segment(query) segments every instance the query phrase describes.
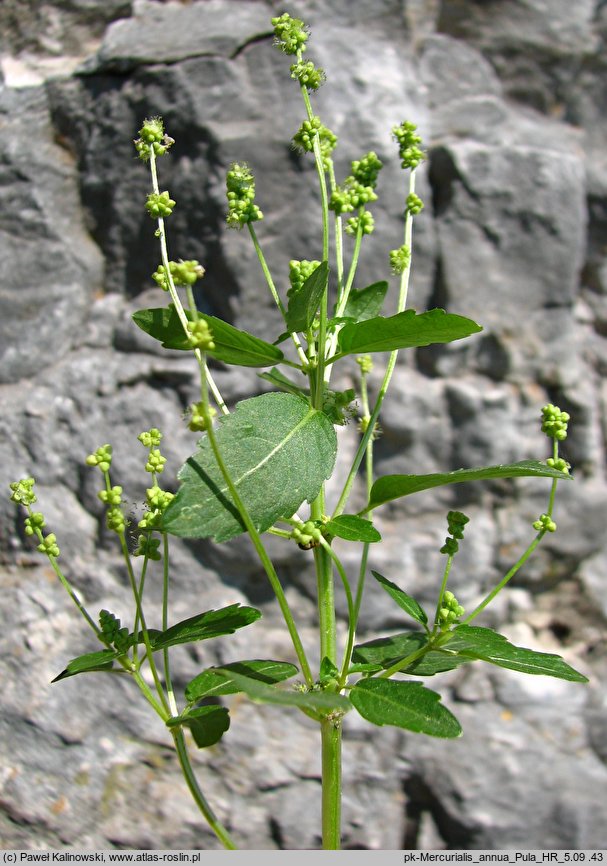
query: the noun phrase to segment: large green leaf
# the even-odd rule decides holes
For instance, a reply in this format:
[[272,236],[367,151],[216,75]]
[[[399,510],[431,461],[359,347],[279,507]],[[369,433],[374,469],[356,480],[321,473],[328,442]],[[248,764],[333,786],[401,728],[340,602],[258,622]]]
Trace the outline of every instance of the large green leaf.
[[188,702],[193,703],[205,697],[233,694],[239,692],[239,688],[230,677],[228,673],[233,672],[267,684],[277,683],[296,675],[298,671],[297,667],[289,663],[270,660],[245,660],[228,664],[223,666],[219,674],[215,668],[209,668],[198,675],[187,684],[185,690],[185,697]]
[[454,738],[460,736],[462,732],[460,724],[450,711],[441,704],[441,695],[428,689],[421,683],[374,678],[360,680],[351,691],[350,698],[353,705],[362,717],[378,726],[391,725],[415,732],[443,738]]
[[372,284],[362,289],[353,289],[350,293],[343,314],[343,318],[351,318],[358,322],[366,321],[378,316],[381,310],[385,296],[388,290],[388,282],[384,281],[380,281]]
[[434,309],[418,315],[414,310],[407,310],[387,318],[379,316],[362,322],[348,324],[340,331],[338,339],[338,353],[335,358],[357,353],[391,351],[397,349],[425,346],[437,343],[447,343],[479,332],[483,329],[475,322],[464,317],[447,313],[441,309]]
[[327,287],[329,270],[328,263],[323,260],[298,290],[291,288],[288,293],[288,304],[286,314],[286,323],[289,333],[306,331],[312,324],[320,305],[321,298]]
[[[285,690],[236,673],[229,669],[224,669],[228,680],[236,686],[238,690],[245,693],[255,702],[292,706],[310,710],[324,712],[337,710],[347,712],[350,708],[350,703],[347,697],[328,691],[311,691]],[[217,673],[221,673],[222,669],[217,669]]]
[[474,469],[461,469],[445,473],[436,473],[424,475],[387,475],[376,480],[372,487],[369,502],[363,513],[389,501],[428,489],[449,484],[500,478],[527,477],[547,477],[568,480],[572,480],[570,476],[539,461],[527,460],[521,462]]
[[[352,659],[355,664],[379,665],[381,669],[386,669],[399,662],[426,646],[428,642],[427,634],[420,632],[406,632],[383,638],[377,639],[355,646]],[[454,669],[460,665],[471,661],[472,659],[442,650],[429,650],[422,656],[414,661],[400,672],[417,676],[430,676]]]
[[254,608],[236,603],[220,609],[207,611],[177,623],[164,631],[155,634],[152,640],[152,648],[154,652],[175,645],[208,639],[233,633],[237,630],[254,622],[261,617],[261,612]]
[[428,621],[427,615],[419,603],[404,591],[376,571],[372,571],[372,574],[384,589],[403,610],[416,621],[425,626]]
[[112,669],[114,660],[118,657],[119,653],[111,649],[106,649],[85,654],[71,660],[60,674],[52,680],[53,683],[77,674],[89,672],[107,671]]
[[461,656],[485,661],[498,666],[529,674],[550,676],[575,682],[588,682],[587,678],[569,665],[558,655],[539,652],[511,644],[506,637],[495,632],[491,629],[461,625],[453,630],[451,638],[445,646],[448,650],[456,652]]
[[217,743],[230,726],[229,712],[227,708],[215,705],[193,708],[180,716],[170,718],[166,723],[168,727],[188,726],[199,749],[209,747]]
[[[275,365],[284,359],[283,352],[274,345],[270,344],[215,317],[199,312],[198,317],[207,322],[212,332],[215,349],[207,351],[209,355],[227,364],[242,366],[259,367]],[[133,320],[144,331],[161,342],[166,349],[188,350],[190,347],[181,322],[173,304],[166,307],[140,310],[133,314]],[[193,316],[186,311],[187,318],[191,321]]]
[[[240,402],[233,413],[220,419],[215,435],[222,458],[234,484],[257,530],[262,532],[268,529],[276,519],[293,515],[305,499],[310,502],[318,495],[323,482],[332,474],[337,445],[334,427],[325,414],[310,407],[306,400],[290,394],[270,393]],[[245,527],[233,502],[223,475],[216,461],[206,434],[204,434],[195,453],[179,471],[180,489],[163,514],[163,529],[175,535],[186,537],[213,537],[218,541],[225,541],[243,532]]]
[[333,535],[345,540],[372,543],[381,541],[381,535],[378,530],[374,527],[371,521],[359,517],[355,515],[344,515],[342,514],[331,520],[323,527]]

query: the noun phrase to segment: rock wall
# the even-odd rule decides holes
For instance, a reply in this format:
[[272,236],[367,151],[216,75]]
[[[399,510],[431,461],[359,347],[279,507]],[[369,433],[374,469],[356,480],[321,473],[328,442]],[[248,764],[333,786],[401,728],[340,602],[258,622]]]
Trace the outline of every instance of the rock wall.
[[[341,137],[338,163],[345,176],[350,160],[374,148],[384,161],[374,235],[365,243],[359,284],[387,277],[387,251],[400,243],[404,189],[389,130],[405,117],[417,121],[430,151],[418,185],[427,206],[417,221],[411,303],[419,309],[439,305],[482,322],[484,333],[460,345],[419,350],[400,362],[377,451],[378,472],[435,471],[544,455],[538,420],[540,406],[549,399],[573,414],[566,450],[577,480],[560,492],[556,516],[559,527],[486,617],[520,643],[560,653],[591,677],[588,687],[476,666],[443,675],[436,685],[464,725],[463,739],[445,743],[386,728],[373,731],[349,715],[345,735],[344,843],[351,848],[603,848],[607,797],[607,705],[604,693],[607,547],[604,539],[607,335],[607,178],[604,81],[607,7],[602,0],[394,0],[290,4],[313,27],[309,53],[329,77],[316,102],[323,120]],[[250,243],[224,226],[224,175],[232,160],[246,160],[256,173],[263,248],[283,290],[290,259],[319,257],[313,167],[288,147],[303,115],[285,58],[271,48],[270,19],[283,5],[252,0],[169,2],[111,0],[4,0],[0,12],[3,83],[0,87],[0,463],[3,484],[28,473],[37,476],[40,504],[60,541],[65,566],[89,606],[129,616],[127,579],[105,526],[94,473],[83,465],[84,456],[106,441],[114,444],[116,477],[137,506],[146,485],[137,433],[159,426],[173,472],[196,443],[180,416],[196,390],[191,361],[163,351],[131,324],[129,313],[157,298],[150,276],[159,261],[151,223],[142,209],[149,180],[131,145],[143,117],[160,113],[177,144],[159,169],[178,206],[169,224],[172,258],[198,258],[207,269],[200,300],[209,311],[270,339],[279,324]],[[49,685],[68,659],[94,646],[59,585],[23,533],[22,519],[5,497],[0,502],[2,566],[0,839],[5,847],[217,847],[189,800],[164,731],[124,682],[98,674]],[[318,847],[320,775],[317,736],[303,716],[236,701],[227,739],[196,757],[210,799],[241,845],[254,848]],[[462,506],[473,519],[452,580],[460,601],[468,606],[510,566],[529,539],[529,524],[545,506],[544,484],[521,482],[446,489],[380,512],[384,545],[371,564],[424,601],[436,596],[446,509]],[[261,606],[265,623],[238,635],[238,653],[292,657],[270,590],[244,538],[219,547],[200,541],[174,546],[174,619],[239,600]],[[298,552],[271,541],[281,575],[309,646],[314,647],[314,576]],[[207,664],[232,659],[235,639],[184,650],[177,659],[178,688]],[[360,623],[363,637],[400,625],[387,595],[369,586]],[[216,375],[225,398],[233,402],[260,389],[256,374],[220,369]],[[347,453],[356,436],[348,427],[340,433]]]

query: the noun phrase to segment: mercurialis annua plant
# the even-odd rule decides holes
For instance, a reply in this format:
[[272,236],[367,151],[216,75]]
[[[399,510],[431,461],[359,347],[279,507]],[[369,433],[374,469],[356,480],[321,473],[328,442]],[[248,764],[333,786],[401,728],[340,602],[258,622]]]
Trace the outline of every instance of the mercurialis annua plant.
[[[317,240],[273,276],[264,256],[264,174],[256,175],[252,155],[245,152],[226,172],[226,225],[248,235],[260,265],[257,276],[279,311],[281,326],[272,343],[199,310],[193,289],[204,290],[205,263],[169,258],[169,225],[178,201],[158,184],[163,165],[179,148],[158,116],[144,120],[134,143],[142,172],[149,171],[150,189],[141,206],[158,241],[159,259],[150,280],[166,292],[166,306],[135,312],[133,323],[168,349],[184,352],[198,372],[199,390],[182,419],[199,441],[176,479],[163,451],[162,431],[154,427],[138,435],[141,472],[147,474],[143,517],[134,521],[129,512],[129,496],[113,473],[113,450],[126,444],[89,443],[85,462],[96,475],[108,527],[120,548],[133,598],[131,617],[125,624],[109,610],[88,611],[77,593],[78,577],[60,557],[60,525],[49,531],[31,476],[11,483],[11,498],[22,511],[26,533],[48,561],[99,642],[98,650],[73,658],[55,680],[84,674],[100,678],[118,670],[137,687],[172,739],[187,785],[202,815],[225,848],[236,848],[239,815],[216,812],[192,766],[189,750],[222,744],[229,751],[230,695],[302,712],[317,725],[322,768],[321,834],[324,848],[339,849],[342,790],[342,734],[348,714],[357,712],[370,726],[392,725],[422,735],[456,739],[462,733],[458,719],[425,678],[473,661],[579,682],[587,679],[558,656],[516,646],[475,620],[522,567],[546,534],[556,532],[555,495],[558,484],[571,482],[570,465],[559,449],[565,448],[570,416],[553,404],[537,407],[538,423],[549,442],[548,455],[493,466],[469,467],[426,475],[377,475],[373,465],[382,407],[389,394],[399,352],[473,337],[483,328],[464,314],[438,309],[417,311],[409,305],[409,286],[414,257],[414,224],[425,208],[415,182],[428,154],[414,120],[394,118],[391,152],[365,151],[347,165],[340,160],[338,138],[313,102],[319,87],[330,88],[330,76],[307,55],[311,32],[305,22],[286,13],[272,19],[275,47],[287,56],[283,72],[302,111],[299,125],[285,136],[312,166],[317,198]],[[371,548],[383,540],[373,517],[386,504],[434,487],[525,476],[546,487],[546,506],[529,527],[529,543],[504,576],[467,610],[449,587],[470,519],[459,510],[448,511],[445,543],[436,552],[442,573],[427,575],[427,590],[437,601],[430,611],[412,596],[406,570],[386,577],[368,566]],[[265,658],[264,628],[257,608],[236,603],[171,621],[171,543],[174,538],[208,538],[218,545],[245,533],[275,597],[293,650],[288,660]],[[297,612],[286,597],[280,568],[269,556],[268,535],[315,563],[319,645],[305,645]],[[402,219],[387,240],[375,283],[355,289],[359,261],[375,225],[372,208],[381,197],[382,167],[390,159],[402,169]],[[248,626],[257,651],[251,659],[234,657],[222,667],[207,665],[181,689],[174,687],[172,647],[229,635]],[[388,593],[404,623],[397,638],[357,644],[357,627],[367,591]],[[228,406],[209,369],[209,361],[257,369],[265,387],[249,398]],[[359,436],[354,456],[337,462],[337,431],[351,420]],[[332,383],[333,371],[343,363],[355,372],[356,386],[342,390]],[[351,492],[359,474],[366,494],[363,508],[353,508]],[[346,622],[338,640],[336,597],[345,598]],[[162,584],[162,609],[154,609],[150,584]],[[346,544],[351,552],[346,565],[338,553]]]

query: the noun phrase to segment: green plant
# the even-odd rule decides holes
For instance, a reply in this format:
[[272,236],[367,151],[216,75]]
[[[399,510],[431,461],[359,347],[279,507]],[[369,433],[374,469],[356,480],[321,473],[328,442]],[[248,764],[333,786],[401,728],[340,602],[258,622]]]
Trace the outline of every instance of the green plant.
[[[557,481],[570,479],[568,463],[558,454],[570,416],[551,404],[542,409],[542,428],[553,445],[549,459],[431,474],[374,476],[373,461],[380,411],[394,373],[399,350],[455,341],[480,332],[480,326],[467,318],[436,309],[420,313],[406,308],[413,249],[413,224],[424,205],[415,191],[416,170],[425,157],[415,125],[407,120],[392,130],[405,176],[404,242],[386,256],[386,266],[398,279],[397,313],[381,316],[389,283],[384,280],[354,289],[362,241],[375,227],[368,205],[377,199],[376,187],[382,163],[373,151],[352,162],[350,175],[337,184],[333,154],[338,139],[312,111],[311,95],[325,79],[324,71],[303,59],[309,33],[303,22],[286,14],[272,20],[278,47],[293,58],[291,77],[298,83],[306,115],[292,143],[312,156],[318,177],[321,223],[318,260],[289,261],[290,290],[281,298],[264,257],[254,224],[262,220],[252,170],[241,162],[227,172],[228,226],[248,230],[269,290],[284,320],[284,332],[271,344],[197,309],[192,286],[205,274],[198,261],[170,261],[165,224],[177,203],[158,184],[157,161],[174,145],[159,117],[145,120],[134,146],[149,168],[153,187],[145,206],[155,225],[162,259],[152,279],[171,296],[168,306],[137,311],[134,323],[169,349],[192,352],[200,372],[200,399],[189,408],[188,426],[202,434],[197,449],[180,471],[176,496],[158,483],[166,462],[161,452],[162,433],[155,427],[139,435],[151,481],[134,551],[129,547],[122,487],[113,483],[111,445],[101,445],[85,462],[101,471],[108,526],[118,537],[134,599],[133,623],[126,626],[108,610],[95,618],[85,609],[59,564],[60,551],[54,533],[45,534],[45,517],[31,507],[37,502],[32,477],[11,484],[11,499],[26,508],[25,533],[33,536],[103,648],[71,660],[56,681],[82,673],[118,671],[130,676],[171,733],[185,779],[201,812],[225,848],[235,847],[232,837],[216,817],[194,775],[188,753],[186,729],[199,749],[215,745],[230,727],[229,708],[209,701],[242,691],[254,701],[296,707],[320,725],[322,755],[322,846],[333,849],[340,846],[342,717],[353,710],[374,725],[392,725],[433,736],[455,739],[462,731],[456,718],[420,679],[478,660],[523,672],[583,682],[587,679],[557,656],[514,646],[493,630],[470,625],[521,568],[545,535],[556,530],[553,514]],[[370,545],[381,542],[372,513],[386,503],[439,485],[524,476],[551,478],[547,509],[533,524],[536,535],[511,569],[471,612],[464,611],[447,584],[469,518],[458,510],[447,513],[448,534],[440,553],[447,557],[434,611],[430,614],[402,588],[374,570],[372,575],[412,623],[405,631],[356,646],[356,630],[363,599]],[[291,639],[298,664],[271,659],[246,659],[203,670],[187,684],[183,697],[174,693],[171,674],[171,647],[229,635],[261,618],[256,608],[234,604],[169,624],[170,537],[211,538],[219,544],[247,532],[273,589]],[[314,559],[318,593],[320,667],[313,670],[277,572],[263,541],[265,532],[281,538]],[[208,368],[209,357],[224,364],[259,368],[273,390],[228,408]],[[360,442],[345,478],[335,479],[340,493],[330,508],[325,493],[326,481],[333,476],[338,443],[335,428],[358,415]],[[145,590],[154,561],[162,574],[163,599],[158,628],[152,628]],[[332,390],[331,377],[337,363],[353,356],[359,365],[358,389]],[[358,547],[361,561],[355,581],[348,575],[332,543],[336,537]],[[335,594],[344,592],[349,613],[345,645],[337,644]],[[374,353],[390,353],[378,392],[372,397],[368,383]],[[360,471],[366,485],[366,505],[359,511],[348,510],[353,483]],[[344,234],[353,240],[347,268]],[[297,685],[285,688],[285,681],[296,677]],[[152,686],[142,673],[150,670]]]

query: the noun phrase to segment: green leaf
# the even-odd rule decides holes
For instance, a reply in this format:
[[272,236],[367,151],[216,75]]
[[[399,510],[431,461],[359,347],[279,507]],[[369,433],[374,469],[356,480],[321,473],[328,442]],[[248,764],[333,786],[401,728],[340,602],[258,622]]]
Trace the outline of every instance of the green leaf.
[[450,711],[441,704],[441,695],[426,688],[422,683],[373,678],[360,680],[351,691],[350,696],[351,702],[362,717],[379,726],[391,725],[415,732],[443,738],[454,738],[460,736],[462,732],[460,724]]
[[[310,710],[323,712],[339,710],[344,711],[350,710],[350,702],[346,697],[329,691],[313,691],[309,692],[292,690],[288,691],[274,686],[266,685],[258,680],[242,676],[228,669],[225,674],[241,691],[246,693],[254,702],[266,703],[297,707]],[[220,673],[223,669],[217,669]]]
[[293,394],[297,396],[308,397],[310,393],[308,389],[300,387],[275,367],[270,371],[258,374],[258,377],[272,384],[274,388],[280,391]]
[[[220,419],[215,435],[221,455],[242,500],[258,532],[266,531],[279,517],[291,517],[304,501],[314,501],[325,479],[330,478],[335,460],[337,443],[334,427],[324,413],[311,408],[305,400],[290,394],[269,393],[240,402],[233,413]],[[180,489],[165,511],[162,528],[172,534],[185,537],[214,537],[216,541],[225,541],[245,531],[245,527],[231,497],[208,440],[208,435],[204,434],[195,453],[179,472]]]
[[289,300],[286,315],[286,324],[289,332],[305,332],[312,324],[320,305],[321,299],[327,287],[329,271],[328,263],[324,260],[312,273],[298,290],[290,289],[288,293]]
[[390,581],[377,572],[371,571],[374,577],[386,591],[403,610],[416,621],[425,626],[427,625],[428,619],[427,615],[418,602],[395,584]]
[[119,655],[117,651],[109,649],[84,654],[71,660],[63,671],[50,682],[57,682],[68,677],[81,673],[112,670],[113,662]]
[[233,633],[237,630],[252,623],[261,617],[261,612],[255,608],[244,606],[236,603],[220,609],[207,611],[182,621],[155,635],[152,641],[153,652],[175,645],[208,639]]
[[198,675],[187,684],[185,690],[185,696],[188,703],[193,703],[206,697],[238,693],[240,689],[226,673],[232,671],[243,676],[269,684],[280,682],[298,674],[298,668],[289,663],[269,660],[246,660],[223,665],[221,674],[214,668],[209,668]]
[[547,477],[567,480],[571,480],[571,476],[554,469],[539,461],[528,460],[520,462],[474,469],[461,469],[446,473],[438,473],[423,475],[387,475],[376,480],[372,487],[369,502],[365,512],[389,501],[428,489],[449,484],[499,478],[528,477]]
[[340,331],[338,339],[338,354],[335,358],[357,353],[392,351],[398,349],[425,346],[437,343],[446,343],[469,336],[482,330],[481,326],[471,320],[464,317],[447,313],[441,309],[434,309],[418,315],[414,310],[407,310],[387,318],[379,316],[363,322],[348,324]]
[[228,708],[214,705],[201,707],[195,708],[180,716],[170,718],[166,723],[168,727],[177,727],[185,725],[189,727],[196,744],[200,748],[210,747],[218,742],[231,725]]
[[[428,636],[423,632],[405,632],[372,641],[355,646],[352,658],[354,663],[362,665],[378,665],[380,669],[386,669],[416,652],[428,644]],[[429,676],[455,669],[460,665],[472,660],[444,650],[428,650],[422,657],[415,660],[401,671],[403,673],[418,676]]]
[[358,322],[366,321],[378,316],[381,310],[385,296],[388,290],[388,281],[381,281],[372,284],[362,289],[353,289],[350,293],[343,314],[344,318],[351,318]]
[[495,632],[491,629],[461,625],[453,630],[451,638],[445,647],[467,658],[482,660],[498,666],[528,674],[545,675],[575,682],[588,682],[588,679],[565,662],[560,656],[536,651],[511,644],[506,637]]
[[332,535],[350,541],[357,541],[371,543],[381,541],[381,536],[377,529],[373,526],[372,522],[354,515],[341,515],[327,522],[324,528],[329,531]]
[[[274,345],[270,344],[215,317],[199,312],[197,317],[207,322],[211,330],[215,347],[212,351],[208,351],[209,355],[227,364],[242,366],[259,367],[275,365],[284,359],[283,352]],[[180,350],[190,350],[189,343],[174,305],[168,307],[140,310],[133,315],[133,319],[140,328],[162,343],[163,347]],[[186,311],[186,317],[192,322],[193,316]]]

